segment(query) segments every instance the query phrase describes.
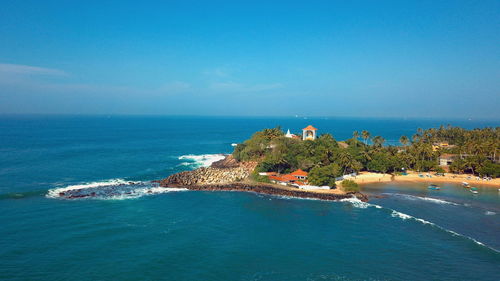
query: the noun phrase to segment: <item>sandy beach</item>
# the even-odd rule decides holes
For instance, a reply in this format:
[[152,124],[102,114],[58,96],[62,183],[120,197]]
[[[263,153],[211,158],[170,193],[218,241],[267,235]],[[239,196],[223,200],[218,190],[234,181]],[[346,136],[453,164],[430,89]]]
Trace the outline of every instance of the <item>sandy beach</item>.
[[[477,179],[477,177],[469,174],[465,174],[459,175],[455,174],[445,173],[444,176],[437,176],[432,173],[422,173],[410,172],[406,175],[400,175],[394,176],[390,174],[375,173],[367,172],[362,172],[352,179],[359,184],[365,184],[383,182],[419,182],[432,184],[433,183],[454,183],[461,184],[462,182],[466,182],[473,186],[477,185],[480,186],[491,187],[495,187],[500,188],[500,179],[494,179],[487,181],[488,180]],[[418,176],[420,175],[424,177]]]

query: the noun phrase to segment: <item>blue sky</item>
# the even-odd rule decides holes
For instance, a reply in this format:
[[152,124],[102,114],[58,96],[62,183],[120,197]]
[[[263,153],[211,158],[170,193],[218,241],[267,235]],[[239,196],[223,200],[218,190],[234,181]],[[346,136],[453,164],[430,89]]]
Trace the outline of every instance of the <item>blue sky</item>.
[[172,1],[79,1],[18,1],[4,0],[0,9],[0,113],[126,114],[291,116],[295,115],[320,116],[475,118],[500,118],[500,1]]

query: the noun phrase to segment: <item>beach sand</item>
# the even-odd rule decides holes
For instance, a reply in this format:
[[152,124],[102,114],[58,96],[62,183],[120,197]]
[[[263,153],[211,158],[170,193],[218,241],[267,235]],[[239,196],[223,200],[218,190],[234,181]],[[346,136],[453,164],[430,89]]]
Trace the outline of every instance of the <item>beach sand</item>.
[[[422,173],[410,172],[406,175],[399,175],[393,176],[389,174],[375,173],[366,172],[362,172],[352,179],[359,184],[364,184],[382,182],[418,182],[431,184],[440,183],[454,183],[461,184],[462,182],[466,182],[473,186],[478,185],[476,186],[495,187],[500,188],[500,179],[498,178],[487,181],[481,179],[477,180],[475,176],[467,174],[463,174],[461,175],[445,173],[444,176],[437,176],[432,173]],[[423,177],[418,176],[423,174]]]

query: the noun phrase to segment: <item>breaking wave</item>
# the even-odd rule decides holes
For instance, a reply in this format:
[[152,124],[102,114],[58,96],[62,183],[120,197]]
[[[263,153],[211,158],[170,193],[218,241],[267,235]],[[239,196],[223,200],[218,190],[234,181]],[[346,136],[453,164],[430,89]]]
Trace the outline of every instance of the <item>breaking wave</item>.
[[351,203],[355,207],[365,209],[369,207],[374,207],[378,209],[383,209],[390,212],[391,216],[397,218],[404,220],[409,220],[418,222],[424,225],[427,225],[448,233],[454,236],[460,237],[467,240],[474,242],[476,244],[489,249],[495,252],[500,253],[500,251],[496,249],[486,245],[483,243],[471,237],[464,235],[460,234],[456,232],[445,228],[429,221],[419,218],[397,211],[393,209],[384,207],[374,204],[363,202],[356,198],[350,198],[346,199],[339,200],[342,202],[347,202]]
[[355,207],[365,209],[369,207],[374,207],[378,209],[381,209],[382,207],[378,205],[365,202],[362,201],[355,197],[351,197],[353,198],[348,198],[339,200],[339,202],[347,202],[354,206]]
[[144,196],[171,192],[174,191],[183,191],[188,190],[183,188],[163,188],[152,182],[132,181],[126,181],[122,179],[113,179],[105,181],[95,182],[67,186],[63,188],[58,188],[50,189],[45,196],[49,198],[68,199],[88,199],[111,200],[117,200],[138,198]]
[[491,211],[487,211],[486,210],[485,215],[494,215],[497,213],[492,211]]
[[429,197],[423,197],[405,194],[393,193],[383,193],[387,195],[395,196],[410,200],[421,200],[433,203],[440,204],[445,204],[459,206],[460,204],[440,199],[433,198]]
[[204,167],[208,167],[213,163],[220,160],[224,159],[226,156],[225,154],[209,154],[195,155],[189,154],[191,155],[183,155],[178,158],[180,160],[186,160],[179,165],[190,166],[195,168]]

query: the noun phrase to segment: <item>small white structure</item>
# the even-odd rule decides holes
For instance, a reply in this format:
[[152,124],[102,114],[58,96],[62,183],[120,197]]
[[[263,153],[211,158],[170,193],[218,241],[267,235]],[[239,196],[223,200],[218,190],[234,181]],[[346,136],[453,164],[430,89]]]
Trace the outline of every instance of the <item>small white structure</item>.
[[294,134],[291,134],[289,129],[288,128],[286,135],[285,133],[285,137],[289,138],[293,138],[294,136]]
[[302,185],[304,186],[299,186],[298,185],[299,189],[308,190],[327,190],[332,189],[328,186],[320,186],[306,185]]
[[317,135],[317,129],[310,125],[303,129],[303,140],[315,140]]
[[456,157],[456,155],[454,154],[444,154],[439,157],[439,165],[442,166],[448,166],[452,164]]

